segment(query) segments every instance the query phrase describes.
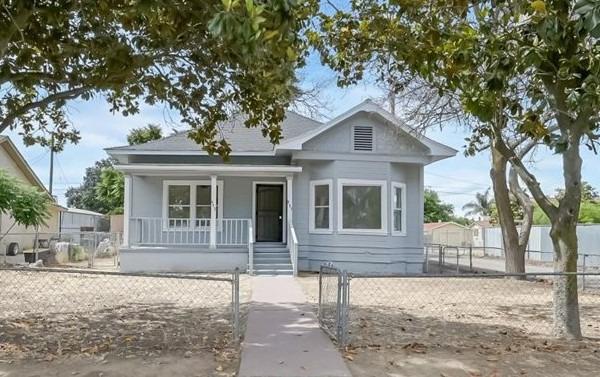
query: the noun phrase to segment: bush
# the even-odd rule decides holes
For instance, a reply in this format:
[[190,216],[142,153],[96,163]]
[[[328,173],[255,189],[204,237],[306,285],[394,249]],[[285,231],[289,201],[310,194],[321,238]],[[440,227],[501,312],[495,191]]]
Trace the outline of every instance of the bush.
[[85,248],[77,244],[71,244],[69,248],[69,261],[73,262],[77,262],[87,260],[88,258]]

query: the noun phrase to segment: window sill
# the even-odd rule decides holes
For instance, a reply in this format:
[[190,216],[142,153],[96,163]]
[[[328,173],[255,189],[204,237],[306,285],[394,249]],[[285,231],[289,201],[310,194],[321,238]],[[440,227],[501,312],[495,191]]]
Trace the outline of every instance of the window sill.
[[358,229],[339,229],[337,233],[339,234],[346,235],[373,235],[380,236],[384,235],[388,237],[389,233],[387,230],[380,230]]
[[309,234],[333,234],[333,231],[328,229],[318,230],[320,229],[311,229],[310,231],[309,229]]
[[397,237],[405,237],[407,236],[407,232],[392,232],[392,236]]

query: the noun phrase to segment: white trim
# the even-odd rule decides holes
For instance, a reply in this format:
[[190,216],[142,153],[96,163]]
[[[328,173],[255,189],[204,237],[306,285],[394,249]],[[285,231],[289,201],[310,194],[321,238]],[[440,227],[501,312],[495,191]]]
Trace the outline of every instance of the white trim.
[[[314,180],[310,181],[309,188],[309,229],[309,233],[322,234],[331,234],[333,231],[332,227],[333,219],[333,179],[323,179],[321,180]],[[316,186],[320,186],[323,185],[328,185],[329,203],[328,207],[329,209],[329,221],[328,228],[323,228],[315,229],[315,195],[314,191]]]
[[[383,235],[388,234],[388,229],[387,225],[388,221],[387,200],[387,190],[388,182],[385,180],[372,180],[350,179],[337,179],[338,193],[337,203],[338,211],[338,232],[341,234],[364,234]],[[343,228],[343,186],[377,186],[381,187],[381,229],[347,229]]]
[[124,176],[124,196],[123,219],[123,243],[122,247],[127,247],[130,243],[130,226],[131,210],[131,206],[132,180],[132,176],[128,174]]
[[[162,219],[164,220],[168,219],[168,186],[173,185],[190,186],[190,215],[189,220],[193,227],[195,227],[196,211],[196,186],[200,185],[211,186],[211,180],[163,180],[162,214]],[[218,191],[218,198],[217,200],[219,204],[218,208],[217,217],[219,219],[223,219],[224,195],[224,184],[222,180],[217,181]],[[173,229],[168,226],[168,221],[163,221],[163,230]]]
[[[256,220],[256,193],[257,185],[282,185],[283,187],[282,207],[283,211],[282,228],[282,243],[287,243],[287,232],[284,230],[288,228],[287,219],[287,210],[286,206],[287,190],[287,185],[285,181],[252,181],[252,220],[253,228],[254,232],[257,233]],[[259,243],[262,241],[257,241],[255,233],[254,239],[255,243]]]
[[196,165],[176,164],[126,164],[122,165],[115,165],[116,169],[125,173],[131,173],[149,175],[155,174],[158,175],[177,175],[189,173],[196,174],[208,174],[212,173],[220,176],[231,175],[241,176],[245,174],[256,177],[257,175],[268,176],[286,176],[290,174],[302,172],[302,167],[298,166],[280,165],[228,165],[224,164],[210,165],[194,164]]
[[[210,156],[207,152],[196,150],[177,150],[173,151],[159,150],[147,150],[125,149],[118,149],[121,147],[117,147],[113,148],[105,148],[104,150],[111,155],[171,155],[200,156]],[[231,152],[230,155],[233,156],[274,156],[276,151],[258,151],[254,152],[250,151],[248,152]]]
[[[390,204],[391,202],[390,213],[390,218],[391,230],[392,236],[407,236],[406,225],[406,220],[407,216],[406,212],[406,184],[402,182],[396,182],[392,181],[391,184],[391,197]],[[402,191],[400,211],[401,209],[401,223],[402,227],[400,231],[394,230],[394,213],[396,209],[394,200],[396,196],[395,195],[395,189],[399,187]]]

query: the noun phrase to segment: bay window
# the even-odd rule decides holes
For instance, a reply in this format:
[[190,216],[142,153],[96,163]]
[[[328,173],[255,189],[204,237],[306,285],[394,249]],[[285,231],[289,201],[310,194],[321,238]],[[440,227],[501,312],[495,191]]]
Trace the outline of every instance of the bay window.
[[313,233],[331,233],[332,229],[331,223],[332,221],[331,209],[332,203],[332,193],[331,188],[332,184],[331,180],[310,181],[310,209],[309,230]]
[[386,181],[353,180],[345,179],[340,179],[338,182],[338,228],[340,232],[355,233],[372,233],[381,234],[387,232],[387,215],[386,206],[387,200]]

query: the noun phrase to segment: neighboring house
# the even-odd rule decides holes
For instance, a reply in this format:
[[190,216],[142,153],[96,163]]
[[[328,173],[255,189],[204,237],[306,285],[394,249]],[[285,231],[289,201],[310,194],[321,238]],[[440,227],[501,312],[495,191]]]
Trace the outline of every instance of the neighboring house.
[[61,213],[60,232],[65,234],[85,232],[109,232],[109,221],[107,216],[97,212],[75,208],[66,208],[66,210]]
[[473,246],[479,248],[484,247],[485,243],[486,243],[485,238],[486,234],[485,230],[491,227],[491,222],[490,224],[489,218],[483,218],[476,221],[471,225],[472,243]]
[[[34,172],[11,140],[6,136],[0,135],[0,169],[7,171],[7,173],[17,178],[22,182],[36,187],[40,190],[47,193],[52,200],[52,204],[50,208],[50,218],[46,221],[47,225],[39,228],[39,238],[42,240],[48,240],[53,237],[56,237],[59,231],[59,223],[60,213],[64,208],[59,205],[51,196],[41,181]],[[11,228],[14,223],[13,219],[7,214],[0,214],[0,235],[10,230],[9,234],[0,242],[0,255],[4,255],[4,253],[10,245],[16,243],[21,251],[33,249],[36,229],[17,225]]]
[[470,246],[472,241],[471,229],[455,222],[437,222],[435,223],[425,223],[423,227],[426,242],[432,244],[439,244],[451,246]]
[[124,243],[120,253],[121,269],[127,271],[221,271],[235,268],[260,273],[294,273],[298,270],[317,271],[322,263],[331,262],[347,270],[369,273],[412,273],[422,271],[424,258],[423,225],[424,165],[456,155],[456,150],[419,135],[399,121],[391,114],[370,101],[366,101],[330,121],[322,123],[288,111],[282,125],[283,137],[280,144],[274,147],[262,135],[260,129],[247,129],[240,118],[222,125],[222,135],[233,145],[230,159],[226,164],[218,156],[209,156],[183,132],[141,145],[108,148],[107,153],[118,160],[116,167],[125,174]]

